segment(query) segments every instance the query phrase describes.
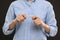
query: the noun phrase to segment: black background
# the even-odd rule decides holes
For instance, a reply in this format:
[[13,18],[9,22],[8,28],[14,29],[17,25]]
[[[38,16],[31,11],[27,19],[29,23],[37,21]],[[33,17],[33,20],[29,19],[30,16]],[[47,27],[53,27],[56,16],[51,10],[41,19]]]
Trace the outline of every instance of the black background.
[[[0,0],[0,40],[12,40],[14,35],[14,32],[10,35],[7,36],[3,34],[2,29],[3,24],[4,24],[6,13],[8,9],[8,8],[12,1],[15,1],[13,0]],[[49,37],[48,40],[60,40],[60,24],[59,26],[60,22],[60,0],[49,0],[48,1],[52,3],[50,4],[52,4],[54,8],[55,14],[57,21],[58,30],[58,34],[54,37]]]

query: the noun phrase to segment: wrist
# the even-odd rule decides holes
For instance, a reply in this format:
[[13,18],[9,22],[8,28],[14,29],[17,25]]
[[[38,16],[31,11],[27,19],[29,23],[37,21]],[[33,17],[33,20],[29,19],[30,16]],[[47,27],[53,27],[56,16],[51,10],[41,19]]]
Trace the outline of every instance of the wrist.
[[44,25],[46,24],[42,22],[40,25],[42,27],[46,26]]
[[45,29],[46,32],[50,32],[50,28],[47,24],[43,23],[42,22],[41,27]]
[[16,24],[18,21],[15,19],[12,21]]
[[9,27],[8,31],[9,30],[15,29],[14,28],[16,24],[17,23],[15,19],[13,20],[12,21],[9,26]]

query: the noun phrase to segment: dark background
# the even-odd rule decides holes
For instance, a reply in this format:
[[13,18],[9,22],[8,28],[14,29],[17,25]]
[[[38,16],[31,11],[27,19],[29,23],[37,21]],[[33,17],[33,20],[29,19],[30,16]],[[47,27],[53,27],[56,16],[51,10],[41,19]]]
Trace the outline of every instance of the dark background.
[[[2,26],[3,26],[6,14],[7,11],[9,6],[10,5],[12,1],[15,1],[13,0],[0,0],[0,40],[12,40],[14,35],[14,31],[13,34],[7,36],[3,34],[2,30]],[[56,17],[57,21],[57,25],[59,29],[58,30],[58,34],[54,37],[49,37],[48,40],[60,40],[60,24],[59,26],[60,22],[60,0],[49,0],[47,1],[51,2],[52,6],[53,5]]]

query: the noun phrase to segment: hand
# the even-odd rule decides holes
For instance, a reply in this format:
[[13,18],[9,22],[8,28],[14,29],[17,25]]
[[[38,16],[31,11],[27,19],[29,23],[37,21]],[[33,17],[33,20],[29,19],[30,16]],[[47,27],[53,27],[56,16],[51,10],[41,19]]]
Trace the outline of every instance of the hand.
[[35,16],[32,17],[32,18],[35,24],[39,26],[42,26],[43,22],[42,21],[39,17]]
[[21,22],[25,20],[26,19],[26,15],[24,14],[20,14],[22,15],[19,15],[13,20],[9,26],[9,29],[13,29],[15,26],[17,22]]
[[17,16],[15,20],[17,22],[21,22],[25,20],[26,19],[26,15],[25,14],[21,14]]
[[39,17],[33,16],[32,18],[35,24],[39,26],[40,26],[45,29],[46,32],[50,32],[50,27],[42,21]]

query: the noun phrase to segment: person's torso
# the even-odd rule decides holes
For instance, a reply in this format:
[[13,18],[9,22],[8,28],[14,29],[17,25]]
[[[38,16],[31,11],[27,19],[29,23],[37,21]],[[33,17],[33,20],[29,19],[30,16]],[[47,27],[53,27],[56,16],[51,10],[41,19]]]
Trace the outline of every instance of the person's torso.
[[31,4],[27,2],[26,4],[17,2],[16,3],[14,6],[14,12],[16,16],[20,15],[21,14],[26,14],[26,18],[27,17],[25,21],[21,23],[17,23],[16,26],[16,30],[15,35],[13,39],[14,40],[47,40],[46,37],[46,36],[43,31],[43,28],[40,27],[35,25],[32,19],[32,16],[39,16],[37,17],[41,18],[42,21],[45,22],[46,12],[47,14],[46,9],[46,7],[42,7],[45,5],[41,3],[43,2],[40,3],[38,2],[31,3]]

